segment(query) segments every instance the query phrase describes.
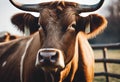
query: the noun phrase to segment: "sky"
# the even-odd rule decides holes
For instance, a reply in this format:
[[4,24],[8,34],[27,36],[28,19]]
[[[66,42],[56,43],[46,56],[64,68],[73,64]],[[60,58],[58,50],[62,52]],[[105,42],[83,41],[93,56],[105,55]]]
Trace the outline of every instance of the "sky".
[[[23,35],[21,32],[16,29],[14,25],[11,24],[10,19],[14,14],[22,12],[24,12],[14,7],[9,1],[10,0],[0,0],[0,11],[1,9],[0,14],[0,32],[3,31],[7,31],[11,33],[12,34]],[[111,5],[111,4],[110,0],[105,0],[104,4],[103,5],[100,9],[93,13],[98,13],[102,15],[107,16],[108,15],[108,11],[106,7],[109,5]],[[100,1],[98,0],[67,0],[65,1],[70,1],[77,2],[81,4],[91,4],[91,5],[96,3]],[[21,3],[27,3],[28,5],[28,3],[32,4],[33,3],[38,3],[43,2],[54,1],[52,0],[15,0]],[[33,15],[37,16],[40,14],[36,13],[32,13]],[[84,14],[82,15],[88,15],[88,13]],[[30,11],[29,13],[31,13]]]

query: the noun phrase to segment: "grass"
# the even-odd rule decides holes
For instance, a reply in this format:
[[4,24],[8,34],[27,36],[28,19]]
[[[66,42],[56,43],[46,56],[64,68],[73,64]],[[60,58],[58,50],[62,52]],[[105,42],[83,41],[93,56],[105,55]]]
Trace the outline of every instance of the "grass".
[[[110,73],[119,74],[120,74],[120,64],[117,64],[107,63],[108,72]],[[118,50],[108,50],[107,53],[107,58],[114,59],[120,59],[120,49],[116,49]],[[104,68],[103,63],[95,63],[95,72],[104,72]],[[98,76],[94,78],[94,82],[106,82],[106,78],[103,76]],[[95,56],[95,58],[103,58],[103,55],[102,50],[94,50]],[[120,79],[113,78],[109,77],[109,81],[112,82],[120,82]]]
[[101,77],[96,77],[94,78],[94,82],[106,82],[105,77],[103,76],[99,76]]

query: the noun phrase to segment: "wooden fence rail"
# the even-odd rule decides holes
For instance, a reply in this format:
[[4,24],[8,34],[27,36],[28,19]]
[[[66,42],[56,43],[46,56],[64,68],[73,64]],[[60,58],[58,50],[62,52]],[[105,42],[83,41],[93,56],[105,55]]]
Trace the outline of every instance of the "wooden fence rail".
[[110,73],[108,72],[107,63],[109,63],[120,64],[120,59],[109,59],[105,56],[109,55],[107,54],[107,50],[108,48],[113,49],[120,49],[120,43],[117,43],[113,44],[102,44],[92,45],[92,48],[95,50],[102,49],[103,53],[103,58],[101,59],[95,59],[95,63],[101,63],[102,62],[104,66],[104,72],[99,72],[95,73],[95,76],[105,76],[106,78],[106,82],[110,82],[109,79],[109,77],[111,77],[115,78],[120,79],[120,74],[116,74]]

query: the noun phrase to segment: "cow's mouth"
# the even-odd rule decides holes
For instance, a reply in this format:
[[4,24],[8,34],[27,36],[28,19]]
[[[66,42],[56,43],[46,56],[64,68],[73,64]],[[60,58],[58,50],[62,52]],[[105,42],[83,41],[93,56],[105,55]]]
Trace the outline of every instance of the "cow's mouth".
[[45,66],[41,66],[42,69],[46,71],[47,71],[51,72],[49,71],[56,72],[59,70],[61,70],[64,69],[60,66],[55,65],[57,66],[53,65],[51,65],[47,66],[43,65]]
[[64,67],[56,63],[53,63],[47,62],[45,63],[40,63],[38,67],[42,68],[43,70],[50,71],[55,71],[63,69]]
[[51,71],[52,72],[56,72],[60,70],[64,69],[64,67],[60,65],[48,63],[38,63],[40,64],[35,66],[38,68],[41,68],[42,70],[50,72]]

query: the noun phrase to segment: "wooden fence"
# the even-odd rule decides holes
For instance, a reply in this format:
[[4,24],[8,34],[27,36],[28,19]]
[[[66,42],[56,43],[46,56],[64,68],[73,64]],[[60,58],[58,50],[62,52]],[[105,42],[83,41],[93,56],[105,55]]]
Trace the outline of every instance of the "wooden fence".
[[[92,45],[93,49],[96,50],[102,49],[103,53],[103,58],[101,59],[95,59],[95,63],[101,63],[102,62],[104,66],[104,72],[99,72],[95,73],[95,76],[105,76],[106,78],[106,82],[110,82],[109,79],[109,77],[120,79],[120,74],[116,74],[110,73],[108,72],[107,63],[120,64],[120,58],[118,59],[108,59],[107,57],[108,53],[107,55],[107,51],[110,47],[110,49],[120,49],[120,43],[116,43],[114,44],[108,44],[96,45]],[[119,69],[120,71],[120,68],[118,68]]]

